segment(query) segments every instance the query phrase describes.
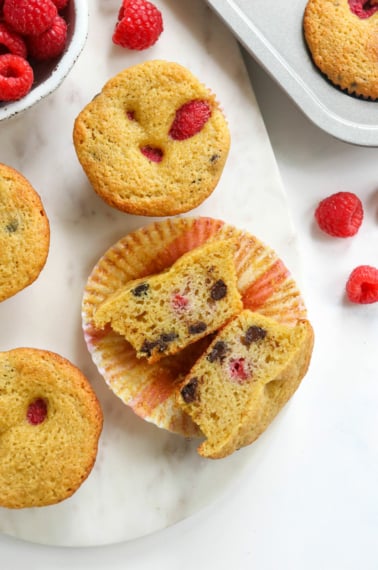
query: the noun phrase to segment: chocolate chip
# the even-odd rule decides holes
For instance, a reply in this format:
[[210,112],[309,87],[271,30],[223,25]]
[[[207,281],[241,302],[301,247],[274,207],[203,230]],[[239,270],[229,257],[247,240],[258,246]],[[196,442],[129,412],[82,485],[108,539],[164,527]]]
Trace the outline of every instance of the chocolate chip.
[[152,341],[144,340],[144,341],[140,349],[141,354],[142,353],[145,353],[147,357],[150,357],[152,353],[152,350],[157,346],[157,342],[156,341]]
[[246,332],[244,337],[242,339],[242,343],[247,346],[250,346],[252,342],[256,342],[256,341],[264,339],[266,337],[267,331],[264,329],[258,326],[253,325],[248,328]]
[[156,346],[159,353],[165,352],[168,347],[168,343],[163,341],[163,340],[159,338],[156,342],[155,345]]
[[157,347],[159,352],[165,352],[168,347],[169,343],[178,338],[177,334],[173,332],[169,333],[162,333],[158,339],[157,338],[156,345]]
[[176,339],[178,336],[175,332],[172,332],[168,333],[162,333],[160,336],[160,340],[162,340],[164,342],[170,342]]
[[213,154],[210,158],[210,162],[213,163],[219,160],[220,157],[219,154]]
[[19,225],[18,221],[14,219],[15,220],[13,220],[7,224],[5,228],[8,233],[12,233],[16,232],[19,226]]
[[207,327],[206,323],[202,322],[199,322],[188,326],[188,332],[193,335],[195,334],[199,334],[203,332],[207,329]]
[[222,362],[226,356],[228,349],[227,343],[223,341],[217,341],[213,347],[211,351],[207,356],[207,360],[212,363],[218,360]]
[[227,295],[227,286],[222,279],[218,279],[212,287],[210,293],[211,299],[215,300],[215,301],[219,300],[223,298]]
[[145,353],[147,357],[151,356],[153,349],[157,348],[157,351],[161,353],[166,351],[168,347],[169,343],[178,338],[178,336],[174,331],[169,333],[162,333],[156,340],[152,341],[145,340],[142,345],[140,352]]
[[194,377],[189,380],[189,381],[182,389],[181,391],[181,395],[185,403],[190,403],[196,400],[196,393],[198,385],[198,377]]
[[137,297],[141,297],[143,295],[147,295],[147,290],[148,292],[149,287],[148,283],[142,283],[130,291],[132,292],[132,294]]

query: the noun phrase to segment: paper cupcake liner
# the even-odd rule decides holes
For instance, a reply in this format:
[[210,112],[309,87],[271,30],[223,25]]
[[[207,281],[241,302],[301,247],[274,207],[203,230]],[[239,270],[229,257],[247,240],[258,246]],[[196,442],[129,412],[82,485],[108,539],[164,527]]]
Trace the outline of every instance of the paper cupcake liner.
[[155,274],[169,267],[183,254],[209,240],[235,237],[238,245],[235,255],[235,263],[239,290],[242,296],[244,307],[271,317],[281,323],[293,326],[300,320],[306,318],[306,308],[297,286],[286,267],[273,250],[248,233],[219,220],[204,217],[194,218],[179,217],[157,222],[133,232],[118,241],[100,258],[89,277],[84,291],[82,307],[82,321],[85,341],[94,362],[110,389],[140,417],[170,431],[189,437],[200,434],[197,427],[176,403],[176,389],[211,339],[206,338],[191,345],[179,353],[165,358],[154,364],[148,364],[146,360],[137,358],[134,350],[128,342],[108,326],[103,330],[97,330],[93,324],[93,315],[99,305],[112,294],[131,280]]

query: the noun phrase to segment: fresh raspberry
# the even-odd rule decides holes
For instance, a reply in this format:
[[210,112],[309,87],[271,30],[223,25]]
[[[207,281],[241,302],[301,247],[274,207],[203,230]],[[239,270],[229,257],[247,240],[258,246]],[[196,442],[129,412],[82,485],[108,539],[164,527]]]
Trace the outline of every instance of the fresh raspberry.
[[378,302],[378,269],[368,265],[362,265],[355,268],[350,275],[346,284],[346,291],[348,299],[353,303],[366,304]]
[[0,55],[0,101],[12,101],[20,99],[30,91],[34,78],[33,70],[27,60],[19,56],[12,54]]
[[60,11],[64,9],[67,5],[68,4],[68,0],[52,0],[55,5],[56,6],[58,11]]
[[67,24],[65,20],[58,15],[54,20],[52,26],[44,32],[38,35],[28,36],[27,40],[27,44],[30,56],[40,61],[54,58],[60,55],[64,50],[66,44],[67,32]]
[[125,14],[125,10],[128,3],[129,5],[130,0],[122,0],[122,4],[119,9],[118,15],[118,19],[119,21],[122,20]]
[[198,100],[192,100],[181,106],[176,112],[175,118],[169,131],[170,137],[175,140],[184,140],[193,136],[197,133],[200,132],[205,124],[211,116],[211,109],[209,105],[206,101]]
[[29,423],[33,425],[37,425],[41,423],[45,420],[47,413],[47,407],[46,403],[42,398],[38,398],[28,406],[27,413],[27,419]]
[[17,55],[21,57],[26,58],[27,54],[27,50],[25,42],[23,38],[18,34],[10,29],[8,25],[4,23],[0,22],[0,53],[11,53]]
[[362,204],[359,198],[354,194],[350,192],[338,192],[326,198],[320,202],[315,212],[315,217],[319,226],[323,231],[332,236],[345,238],[355,235],[362,223],[364,214]]
[[143,50],[148,48],[155,44],[163,30],[163,22],[161,13],[152,3],[147,0],[124,0],[119,12],[118,19],[112,38],[114,43],[123,47],[135,50]]
[[5,21],[17,32],[26,35],[36,35],[40,34],[49,28],[52,24],[57,14],[57,9],[52,0],[4,0],[3,12]]

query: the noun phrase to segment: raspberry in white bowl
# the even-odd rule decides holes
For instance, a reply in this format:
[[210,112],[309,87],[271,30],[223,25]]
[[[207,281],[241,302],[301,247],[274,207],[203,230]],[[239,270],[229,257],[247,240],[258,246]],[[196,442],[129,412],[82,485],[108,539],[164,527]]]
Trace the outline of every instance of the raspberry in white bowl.
[[88,27],[88,8],[86,0],[4,0],[0,8],[2,18],[0,25],[0,120],[7,119],[29,108],[55,90],[68,74],[83,49],[87,37]]

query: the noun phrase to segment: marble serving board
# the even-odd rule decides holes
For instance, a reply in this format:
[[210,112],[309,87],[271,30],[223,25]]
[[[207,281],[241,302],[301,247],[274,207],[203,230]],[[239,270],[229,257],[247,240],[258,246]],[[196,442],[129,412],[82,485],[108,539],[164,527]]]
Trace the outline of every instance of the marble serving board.
[[[51,247],[47,263],[36,283],[0,305],[0,351],[25,346],[52,350],[71,360],[86,374],[99,397],[104,413],[104,425],[97,461],[90,476],[72,498],[54,506],[16,511],[0,509],[0,532],[32,542],[65,546],[103,545],[137,538],[176,523],[219,499],[225,491],[237,483],[246,467],[258,462],[262,447],[257,445],[241,450],[225,460],[211,461],[200,458],[196,453],[196,441],[189,441],[160,429],[138,418],[111,393],[98,373],[86,349],[81,328],[81,302],[84,285],[95,263],[108,247],[130,231],[151,222],[151,219],[127,215],[110,208],[92,190],[77,160],[72,143],[72,130],[74,119],[81,109],[101,88],[104,82],[123,68],[148,59],[168,59],[185,65],[217,94],[228,120],[232,138],[231,150],[221,181],[211,197],[191,214],[213,216],[250,231],[275,249],[298,280],[299,268],[295,238],[271,146],[236,41],[202,0],[155,0],[163,15],[165,29],[157,44],[145,52],[131,52],[112,45],[111,36],[121,0],[91,0],[88,42],[74,69],[56,93],[24,114],[0,125],[0,161],[15,167],[29,179],[41,196],[51,225]],[[272,427],[264,436],[264,446],[277,435]]]

